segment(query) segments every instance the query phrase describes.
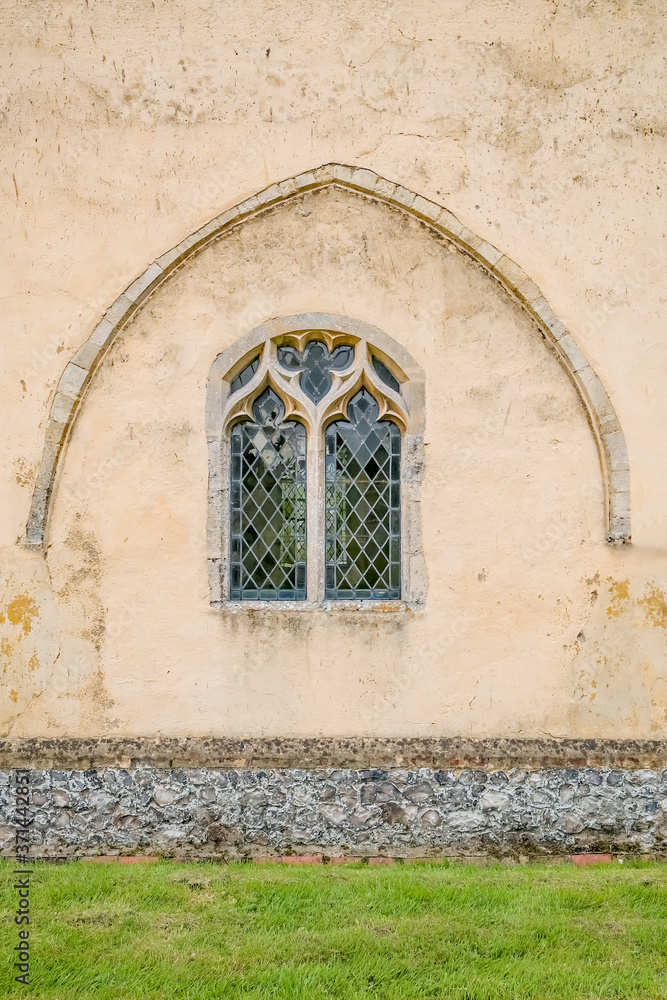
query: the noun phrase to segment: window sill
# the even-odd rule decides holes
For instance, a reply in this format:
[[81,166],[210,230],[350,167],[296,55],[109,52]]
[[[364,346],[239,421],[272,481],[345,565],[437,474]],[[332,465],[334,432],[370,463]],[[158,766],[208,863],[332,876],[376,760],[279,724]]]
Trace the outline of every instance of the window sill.
[[273,611],[282,613],[289,612],[312,612],[321,611],[338,613],[343,612],[386,614],[406,613],[418,610],[422,606],[401,600],[364,600],[336,601],[326,600],[319,602],[295,601],[247,601],[239,602],[233,601],[211,602],[211,607],[234,614],[241,612]]

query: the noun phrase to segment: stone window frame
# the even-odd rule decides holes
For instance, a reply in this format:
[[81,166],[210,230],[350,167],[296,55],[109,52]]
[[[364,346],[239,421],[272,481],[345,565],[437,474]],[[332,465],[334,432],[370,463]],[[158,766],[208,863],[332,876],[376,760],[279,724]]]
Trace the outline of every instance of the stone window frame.
[[[271,319],[250,331],[216,357],[207,381],[206,428],[209,462],[207,536],[207,559],[211,606],[218,609],[284,609],[305,611],[319,609],[412,610],[424,607],[426,583],[420,512],[421,484],[424,465],[425,373],[403,346],[377,327],[358,319],[326,313],[307,313]],[[252,419],[252,402],[269,386],[286,405],[285,419],[298,419],[308,431],[307,462],[307,599],[303,601],[230,601],[229,596],[230,492],[230,428],[241,419]],[[380,416],[394,421],[402,431],[401,483],[401,599],[388,601],[357,600],[329,600],[325,598],[324,517],[324,436],[326,427],[337,419],[344,419],[347,402],[364,386],[380,403]],[[355,346],[355,362],[345,372],[333,374],[333,386],[317,406],[299,387],[299,372],[288,372],[277,362],[277,347],[289,345],[302,349],[309,340],[323,340],[329,348],[345,343]],[[231,381],[259,354],[259,368],[241,391],[231,392]],[[376,373],[371,358],[375,355],[401,383],[400,394],[392,390]]]

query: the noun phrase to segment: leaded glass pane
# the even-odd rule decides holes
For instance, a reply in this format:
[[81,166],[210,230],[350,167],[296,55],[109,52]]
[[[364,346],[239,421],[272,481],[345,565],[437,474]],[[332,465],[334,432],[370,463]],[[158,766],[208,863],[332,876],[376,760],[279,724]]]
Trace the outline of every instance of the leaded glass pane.
[[234,393],[244,386],[250,381],[257,371],[259,366],[260,357],[256,357],[245,367],[242,370],[230,383],[230,393]]
[[293,421],[284,421],[285,407],[275,393],[268,388],[255,402],[253,409],[254,422],[247,421],[235,426],[231,433],[231,491],[230,600],[306,600],[306,432],[303,426]]
[[379,405],[366,390],[361,390],[348,404],[346,421],[338,421],[327,428],[325,440],[325,560],[326,566],[325,595],[327,599],[394,599],[400,597],[401,576],[400,559],[400,468],[401,434],[397,425],[388,421],[378,422]]
[[302,371],[299,381],[300,388],[316,404],[320,402],[328,392],[332,384],[331,371],[341,371],[349,367],[354,359],[354,348],[348,345],[339,345],[331,353],[324,342],[315,340],[306,345],[303,355],[294,347],[279,347],[277,354],[279,363],[290,371]]
[[400,384],[396,378],[390,370],[380,359],[373,355],[372,358],[372,362],[375,372],[384,383],[396,392],[400,392]]

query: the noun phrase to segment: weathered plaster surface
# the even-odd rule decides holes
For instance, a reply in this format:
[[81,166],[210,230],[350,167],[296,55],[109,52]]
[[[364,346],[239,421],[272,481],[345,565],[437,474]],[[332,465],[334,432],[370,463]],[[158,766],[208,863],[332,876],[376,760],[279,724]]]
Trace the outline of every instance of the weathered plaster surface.
[[[667,353],[664,318],[665,211],[662,175],[667,131],[662,90],[665,19],[657,5],[626,3],[400,3],[353,10],[348,3],[312,3],[294,19],[282,5],[97,2],[50,4],[1,2],[3,82],[1,94],[4,223],[0,541],[4,588],[1,732],[19,736],[75,735],[588,736],[663,737],[667,718],[665,448]],[[270,317],[314,310],[336,312],[382,327],[412,354],[427,373],[427,439],[422,520],[429,589],[423,613],[319,615],[221,614],[208,606],[205,527],[206,501],[205,378],[215,356]],[[632,476],[633,544],[615,552],[604,544],[602,481],[595,445],[574,388],[526,315],[485,275],[402,213],[332,188],[269,209],[202,252],[150,298],[99,367],[60,469],[46,554],[20,548],[46,437],[59,378],[109,308],[147,266],[200,227],[275,182],[332,161],[366,168],[450,209],[462,224],[528,273],[565,325],[609,394],[627,441]],[[75,362],[60,390],[75,400],[87,371]],[[28,634],[18,620],[18,607],[35,608]],[[59,450],[57,420],[48,433],[47,449]]]

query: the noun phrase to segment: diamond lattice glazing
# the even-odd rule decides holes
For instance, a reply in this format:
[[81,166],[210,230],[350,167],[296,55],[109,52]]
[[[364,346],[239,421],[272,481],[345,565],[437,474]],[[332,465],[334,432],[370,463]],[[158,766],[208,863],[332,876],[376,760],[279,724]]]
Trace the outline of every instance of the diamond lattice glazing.
[[326,566],[325,596],[329,599],[387,599],[400,597],[401,576],[400,555],[400,464],[401,434],[397,425],[388,421],[378,422],[379,405],[366,390],[361,390],[348,404],[346,421],[339,421],[329,426],[326,432],[325,556]]
[[306,600],[306,432],[303,426],[293,421],[283,421],[285,408],[274,392],[267,388],[252,406],[256,423],[248,421],[234,426],[231,436],[231,488],[230,599],[235,600]]

